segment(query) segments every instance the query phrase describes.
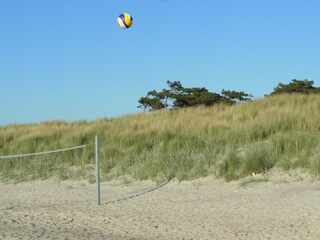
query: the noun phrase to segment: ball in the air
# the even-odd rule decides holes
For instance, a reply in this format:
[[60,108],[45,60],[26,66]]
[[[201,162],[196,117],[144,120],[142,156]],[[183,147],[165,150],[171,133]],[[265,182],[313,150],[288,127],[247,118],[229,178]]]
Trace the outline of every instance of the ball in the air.
[[133,19],[131,15],[127,13],[122,13],[122,15],[121,13],[117,19],[118,26],[123,29],[125,29],[130,28],[133,22]]

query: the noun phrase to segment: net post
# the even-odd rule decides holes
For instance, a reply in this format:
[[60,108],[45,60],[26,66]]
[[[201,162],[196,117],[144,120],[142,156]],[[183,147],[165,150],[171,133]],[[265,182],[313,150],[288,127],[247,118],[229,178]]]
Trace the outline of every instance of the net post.
[[100,202],[100,172],[99,155],[99,142],[98,135],[95,135],[95,150],[96,166],[96,191],[97,199],[97,203],[98,205],[102,204]]

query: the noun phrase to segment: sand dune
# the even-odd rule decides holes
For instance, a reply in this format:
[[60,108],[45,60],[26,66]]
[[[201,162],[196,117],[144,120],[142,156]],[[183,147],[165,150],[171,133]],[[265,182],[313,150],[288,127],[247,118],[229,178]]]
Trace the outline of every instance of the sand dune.
[[[240,188],[238,182],[227,183],[210,178],[205,178],[199,180],[184,182],[173,181],[154,191],[148,191],[157,185],[151,181],[135,182],[125,184],[116,181],[101,183],[102,205],[96,205],[95,186],[84,182],[69,182],[41,181],[15,184],[0,184],[0,239],[113,239],[117,240],[130,239],[161,239],[165,240],[174,239],[244,239],[248,240],[267,239],[279,240],[284,239],[320,239],[320,182],[303,182],[277,183],[271,182],[251,184]],[[116,201],[123,198],[128,200]]]

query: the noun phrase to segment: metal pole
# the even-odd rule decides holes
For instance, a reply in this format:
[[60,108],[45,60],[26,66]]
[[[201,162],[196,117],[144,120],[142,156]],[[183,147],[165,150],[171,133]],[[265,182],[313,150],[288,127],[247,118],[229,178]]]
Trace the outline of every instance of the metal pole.
[[95,135],[95,149],[96,165],[96,188],[97,200],[97,204],[100,205],[100,175],[99,158],[99,144],[98,135]]

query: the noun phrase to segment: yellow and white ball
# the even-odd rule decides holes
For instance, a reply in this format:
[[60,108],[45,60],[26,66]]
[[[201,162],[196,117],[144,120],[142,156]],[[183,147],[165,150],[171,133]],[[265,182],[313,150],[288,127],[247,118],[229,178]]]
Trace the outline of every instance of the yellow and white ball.
[[131,15],[127,13],[122,13],[122,15],[121,13],[117,19],[118,26],[123,29],[125,29],[130,28],[133,22],[133,19]]

